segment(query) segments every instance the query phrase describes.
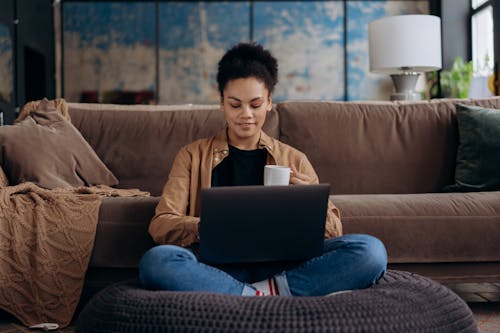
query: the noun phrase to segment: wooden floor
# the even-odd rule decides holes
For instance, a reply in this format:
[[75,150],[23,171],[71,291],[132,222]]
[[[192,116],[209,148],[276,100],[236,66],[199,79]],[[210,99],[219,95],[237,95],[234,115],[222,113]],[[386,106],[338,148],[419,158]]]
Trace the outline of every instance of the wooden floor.
[[473,312],[478,326],[478,333],[500,333],[500,283],[464,283],[462,284],[451,284],[447,286],[460,296],[460,297],[466,301]]
[[462,284],[452,284],[446,285],[451,289],[467,302],[500,302],[500,283],[464,283]]

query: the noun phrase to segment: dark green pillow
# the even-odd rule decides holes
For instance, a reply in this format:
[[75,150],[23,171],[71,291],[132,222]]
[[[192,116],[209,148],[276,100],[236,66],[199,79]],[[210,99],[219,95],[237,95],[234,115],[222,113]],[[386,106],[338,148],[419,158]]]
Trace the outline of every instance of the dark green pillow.
[[459,134],[459,145],[457,153],[457,157],[455,175],[455,184],[444,188],[448,191],[483,191],[500,190],[500,110],[460,104],[456,104],[456,112]]

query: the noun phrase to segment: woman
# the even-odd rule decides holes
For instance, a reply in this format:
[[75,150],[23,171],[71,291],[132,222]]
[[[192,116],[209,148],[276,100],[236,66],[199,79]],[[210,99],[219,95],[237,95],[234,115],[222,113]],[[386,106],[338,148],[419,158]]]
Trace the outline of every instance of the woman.
[[201,188],[216,186],[263,185],[263,169],[266,164],[289,165],[292,171],[289,184],[309,184],[318,183],[318,178],[311,164],[303,153],[265,134],[262,129],[267,113],[272,109],[272,94],[278,79],[278,65],[271,53],[256,44],[241,43],[229,50],[219,62],[217,79],[221,100],[220,104],[228,127],[211,138],[199,140],[182,148],[174,162],[155,215],[148,230],[156,243],[163,244],[149,250],[142,259],[140,265],[140,279],[145,288],[184,291],[204,291],[237,295],[248,295],[319,296],[342,290],[364,288],[374,284],[386,271],[387,256],[383,244],[376,238],[366,235],[342,235],[342,229],[337,208],[329,201],[325,231],[324,252],[321,256],[302,262],[209,266],[199,262],[195,254],[198,241],[199,211],[199,194]]

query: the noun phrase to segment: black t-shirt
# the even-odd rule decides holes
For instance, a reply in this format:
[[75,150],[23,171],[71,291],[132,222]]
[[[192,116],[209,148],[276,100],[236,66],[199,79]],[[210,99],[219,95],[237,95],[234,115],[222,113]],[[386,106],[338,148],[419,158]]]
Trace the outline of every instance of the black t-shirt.
[[266,163],[267,154],[267,150],[263,149],[249,150],[241,150],[233,146],[229,146],[229,154],[220,164],[216,166],[212,172],[212,186],[235,186],[258,185],[263,185],[263,181],[264,167]]

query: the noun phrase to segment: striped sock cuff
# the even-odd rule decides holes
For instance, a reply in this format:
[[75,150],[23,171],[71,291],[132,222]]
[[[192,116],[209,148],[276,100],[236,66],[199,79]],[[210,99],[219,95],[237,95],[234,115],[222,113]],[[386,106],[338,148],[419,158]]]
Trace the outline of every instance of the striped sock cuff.
[[256,290],[252,286],[245,284],[242,291],[242,296],[256,296]]
[[279,292],[280,296],[292,296],[292,294],[289,287],[285,272],[284,272],[274,276],[277,288]]
[[270,278],[251,284],[256,290],[256,296],[275,296],[279,295],[279,292],[278,287],[274,278]]

